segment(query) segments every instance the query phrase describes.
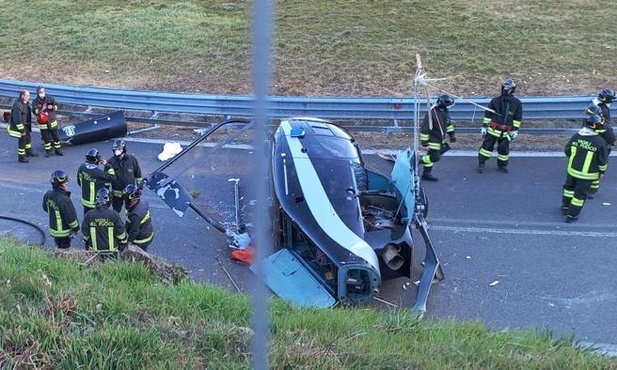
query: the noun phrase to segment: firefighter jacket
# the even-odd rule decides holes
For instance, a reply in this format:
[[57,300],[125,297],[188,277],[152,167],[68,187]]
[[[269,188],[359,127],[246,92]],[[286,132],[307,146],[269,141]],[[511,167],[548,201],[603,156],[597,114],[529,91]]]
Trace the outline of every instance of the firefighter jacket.
[[49,217],[49,223],[50,235],[55,238],[65,237],[69,236],[71,232],[77,233],[80,229],[75,208],[70,198],[70,192],[57,188],[48,191],[44,196],[42,205],[44,211],[48,213]]
[[141,185],[142,180],[142,173],[137,159],[133,156],[127,153],[125,153],[122,157],[114,156],[110,158],[107,162],[112,168],[112,172],[108,173],[115,175],[116,179],[112,181],[112,192],[114,197],[123,197],[122,193],[126,185],[133,184]]
[[511,95],[502,95],[492,99],[487,107],[491,110],[486,110],[485,116],[483,120],[483,124],[487,129],[487,134],[500,138],[505,136],[509,132],[518,130],[520,128],[523,114],[522,104],[519,99]]
[[598,179],[599,174],[603,174],[607,170],[608,156],[608,149],[605,140],[588,127],[583,127],[578,133],[574,134],[565,147],[564,151],[568,159],[567,171],[568,175],[578,179],[587,180],[594,180]]
[[154,235],[151,218],[151,214],[147,202],[140,199],[136,204],[131,207],[127,207],[127,215],[126,226],[128,237],[128,242],[136,244],[139,246],[146,246],[151,243]]
[[77,173],[77,182],[81,189],[81,202],[83,206],[90,208],[95,208],[96,204],[96,193],[102,188],[110,189],[111,183],[115,178],[114,170],[107,163],[103,170],[96,164],[86,162],[81,165],[80,166]]
[[84,242],[87,250],[102,251],[117,251],[124,248],[127,242],[127,236],[124,223],[118,213],[107,205],[99,205],[87,212],[82,223],[82,230],[84,238]]
[[[44,98],[41,99],[38,95],[35,99],[32,104],[32,110],[37,119],[38,124],[40,129],[53,129],[58,126],[57,117],[56,113],[58,109],[55,99],[51,96],[46,94]],[[40,117],[43,112],[49,115],[47,123],[41,121]],[[51,105],[53,107],[50,109],[47,107]]]
[[[445,141],[445,136],[446,132],[451,138],[454,134],[455,127],[450,118],[447,108],[437,106],[433,106],[423,119],[421,128],[420,129],[420,140],[422,145],[424,146],[428,145],[429,149],[441,150],[441,146]],[[429,113],[430,115],[430,121],[429,118]]]
[[607,143],[609,145],[614,145],[616,138],[611,123],[610,111],[610,107],[608,106],[597,98],[593,98],[591,103],[585,112],[590,116],[595,114],[596,109],[599,108],[601,113],[600,114],[603,122],[600,126],[595,128],[594,131],[600,135]]
[[19,138],[24,133],[27,131],[31,131],[31,109],[29,104],[24,102],[19,98],[13,105],[11,111],[11,115],[9,123],[7,126],[7,131],[10,136]]

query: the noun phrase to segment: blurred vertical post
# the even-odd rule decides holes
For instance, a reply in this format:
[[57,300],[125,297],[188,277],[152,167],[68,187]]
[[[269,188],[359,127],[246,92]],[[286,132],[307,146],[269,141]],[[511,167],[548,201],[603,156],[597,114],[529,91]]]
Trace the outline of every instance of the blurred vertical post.
[[[424,77],[423,75],[422,62],[420,54],[416,54],[416,71],[414,77],[413,83],[414,105],[413,132],[413,147],[415,164],[414,169],[417,178],[418,177],[419,157],[418,153],[419,147],[419,136],[420,114],[419,87],[419,79]],[[427,107],[428,110],[431,107]]]
[[[256,262],[263,261],[270,253],[271,243],[268,231],[270,220],[267,207],[267,176],[269,165],[269,156],[261,155],[266,141],[266,131],[268,120],[269,104],[268,100],[270,79],[270,51],[272,28],[272,0],[255,0],[254,5],[253,28],[253,75],[255,99],[255,136],[254,141],[256,165],[253,182],[257,188],[257,199],[255,213],[255,230]],[[262,279],[263,273],[262,268],[263,264],[258,264],[256,271],[258,277],[255,281],[256,287],[252,299],[252,326],[254,333],[252,340],[252,369],[268,369],[269,315],[268,291]]]

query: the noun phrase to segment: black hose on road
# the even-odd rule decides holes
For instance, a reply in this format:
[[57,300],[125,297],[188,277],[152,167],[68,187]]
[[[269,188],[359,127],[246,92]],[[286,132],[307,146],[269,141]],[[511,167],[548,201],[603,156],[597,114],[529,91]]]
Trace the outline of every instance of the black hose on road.
[[46,234],[44,230],[38,225],[28,221],[18,218],[7,216],[0,215],[0,219],[12,221],[20,223],[25,224],[34,228],[40,233],[41,237],[41,241],[39,245],[44,246],[46,242]]

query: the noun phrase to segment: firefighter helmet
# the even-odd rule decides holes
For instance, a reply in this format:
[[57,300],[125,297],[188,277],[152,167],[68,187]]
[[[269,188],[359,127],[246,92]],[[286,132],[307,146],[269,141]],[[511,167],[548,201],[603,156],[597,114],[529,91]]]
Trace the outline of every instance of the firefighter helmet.
[[63,184],[68,182],[69,181],[69,177],[65,171],[60,170],[56,170],[51,174],[50,183],[56,188]]
[[101,154],[97,149],[93,148],[90,148],[86,153],[85,157],[87,162],[90,163],[95,163],[93,164],[99,163],[99,162],[101,158]]
[[110,191],[106,188],[102,188],[97,191],[96,198],[96,204],[99,206],[103,205],[107,205],[111,202]]
[[126,153],[126,142],[122,139],[116,139],[113,143],[112,149],[114,150],[114,153],[118,150],[122,151],[122,153]]
[[609,104],[616,100],[617,100],[617,96],[614,90],[612,89],[606,88],[601,91],[598,95],[598,97],[601,102]]
[[603,120],[601,116],[597,114],[593,114],[595,115],[591,115],[586,121],[585,119],[585,125],[590,128],[595,129],[599,126],[601,125]]
[[586,111],[586,112],[588,116],[592,116],[597,115],[599,116],[601,120],[600,124],[604,124],[604,118],[602,110],[600,107],[594,104],[593,104],[588,107]]
[[437,105],[441,107],[446,108],[450,106],[454,105],[455,101],[454,100],[451,96],[445,94],[440,96],[439,96],[437,100]]
[[501,94],[505,96],[508,95],[513,95],[517,85],[516,80],[513,78],[509,78],[501,84]]
[[124,197],[128,200],[140,199],[141,195],[141,192],[138,186],[134,184],[129,184],[124,188],[123,193]]

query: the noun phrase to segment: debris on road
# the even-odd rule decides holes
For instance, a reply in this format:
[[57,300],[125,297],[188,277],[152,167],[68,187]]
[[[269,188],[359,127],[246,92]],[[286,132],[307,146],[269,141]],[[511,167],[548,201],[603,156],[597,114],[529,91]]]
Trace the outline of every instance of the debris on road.
[[164,143],[163,151],[158,155],[158,159],[161,161],[166,161],[172,158],[176,155],[180,153],[182,150],[180,143],[176,142],[172,142],[168,143]]

